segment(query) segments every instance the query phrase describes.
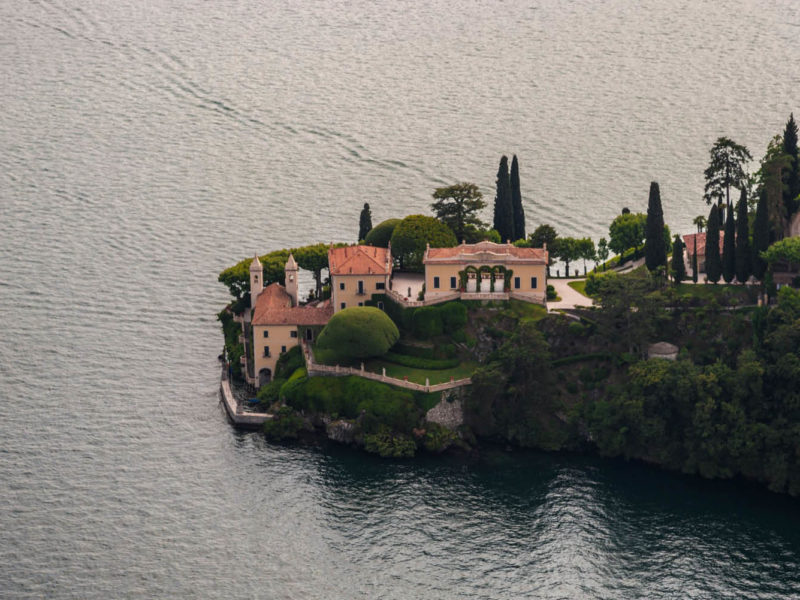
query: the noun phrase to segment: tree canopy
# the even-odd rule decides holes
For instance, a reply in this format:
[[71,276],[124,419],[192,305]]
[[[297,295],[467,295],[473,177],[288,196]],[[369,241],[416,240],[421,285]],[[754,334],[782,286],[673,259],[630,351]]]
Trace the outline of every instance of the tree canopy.
[[510,189],[514,227],[514,234],[511,241],[523,239],[526,237],[525,230],[525,216],[522,204],[518,160],[516,155],[513,155],[510,173]]
[[645,230],[645,257],[648,270],[653,271],[660,267],[666,267],[667,261],[667,245],[664,238],[664,225],[663,212],[661,203],[659,186],[657,182],[651,182]]
[[395,228],[401,221],[401,219],[388,219],[378,224],[367,233],[364,239],[366,245],[385,248],[388,247],[391,237]]
[[353,307],[341,310],[333,315],[317,339],[317,347],[326,353],[329,359],[343,360],[365,358],[384,355],[399,339],[398,328],[385,312],[373,307]]
[[457,245],[456,237],[448,226],[433,217],[422,215],[411,215],[404,218],[395,228],[391,238],[391,246],[392,254],[400,263],[401,268],[417,268],[421,267],[424,253],[428,244],[433,247],[451,247]]
[[747,195],[746,189],[742,191],[737,207],[736,234],[735,263],[736,277],[740,283],[745,283],[749,278],[751,274],[751,252],[749,240],[749,225]]
[[681,283],[686,277],[686,272],[684,260],[684,245],[679,235],[675,235],[673,246],[671,264],[671,269],[675,283]]
[[645,214],[641,213],[632,213],[628,212],[617,216],[611,224],[609,228],[609,247],[614,253],[621,254],[630,248],[638,248],[644,240],[645,236],[645,226],[647,218]]
[[719,233],[720,229],[719,216],[719,210],[717,205],[712,205],[708,221],[708,227],[706,236],[705,255],[705,269],[708,280],[716,284],[719,280],[722,273],[722,266],[719,248]]
[[784,191],[783,195],[785,208],[788,217],[790,216],[800,208],[798,204],[800,201],[800,160],[798,157],[798,127],[791,113],[783,134],[783,153],[789,157],[789,163],[784,170],[783,175]]
[[476,184],[461,182],[450,186],[437,188],[433,193],[433,197],[436,201],[431,206],[436,217],[451,229],[459,243],[465,240],[470,227],[478,230],[485,229],[487,225],[478,217],[477,212],[485,208],[486,204],[482,199],[482,194]]
[[715,202],[719,205],[724,201],[730,204],[730,187],[742,188],[747,179],[744,169],[747,162],[753,159],[746,147],[738,144],[726,137],[719,137],[710,150],[710,162],[704,173],[706,179],[704,198],[708,204]]
[[785,238],[773,244],[765,251],[761,253],[762,258],[771,266],[776,262],[786,262],[800,264],[800,237]]
[[494,213],[493,228],[498,231],[503,242],[514,239],[515,228],[514,227],[513,208],[511,195],[509,169],[508,168],[508,158],[504,154],[501,158],[496,181],[496,193],[494,207]]
[[358,241],[360,242],[365,239],[367,235],[372,228],[372,223],[371,212],[369,204],[365,203],[360,214]]
[[316,297],[320,299],[322,291],[322,269],[329,269],[328,258],[328,245],[322,243],[301,247],[292,251],[299,267],[305,270],[312,272],[315,280],[316,288]]
[[728,204],[726,211],[725,234],[723,242],[722,267],[723,278],[727,284],[734,280],[736,274],[735,255],[735,236],[736,234],[734,214],[732,204]]

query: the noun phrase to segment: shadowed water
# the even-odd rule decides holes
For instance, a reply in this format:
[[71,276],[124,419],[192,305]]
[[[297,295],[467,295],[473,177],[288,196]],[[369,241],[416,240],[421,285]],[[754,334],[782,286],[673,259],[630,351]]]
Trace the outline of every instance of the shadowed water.
[[714,138],[727,134],[760,155],[799,101],[800,7],[796,2],[605,2],[293,3],[38,1],[0,2],[0,537],[0,598],[256,597],[261,598],[790,598],[799,596],[800,527],[796,501],[730,483],[704,482],[635,466],[586,458],[498,452],[473,460],[426,458],[391,463],[336,447],[269,446],[259,435],[232,431],[218,405],[216,357],[223,343],[214,316],[228,299],[216,273],[246,255],[313,241],[353,240],[362,202],[371,202],[374,220],[427,211],[433,188],[462,179],[476,181],[490,199],[500,153],[518,153],[529,228],[546,220],[564,234],[600,237],[623,205],[643,209],[650,180],[660,181],[666,219],[675,229],[690,230],[692,217],[702,212],[702,172]]

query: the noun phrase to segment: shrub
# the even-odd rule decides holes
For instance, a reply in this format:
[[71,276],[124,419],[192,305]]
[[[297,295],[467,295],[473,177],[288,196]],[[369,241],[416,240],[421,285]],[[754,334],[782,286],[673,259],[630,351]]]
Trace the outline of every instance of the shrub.
[[285,378],[275,378],[269,383],[261,387],[258,391],[257,396],[259,403],[262,407],[268,407],[280,399],[280,391],[282,387],[287,381]]
[[414,456],[416,449],[415,441],[406,435],[393,433],[385,428],[376,433],[364,435],[364,439],[365,449],[369,452],[377,454],[385,458],[409,458]]
[[443,330],[443,326],[440,312],[438,307],[434,306],[417,308],[412,319],[413,329],[414,336],[421,339],[427,339],[442,334]]
[[391,248],[393,257],[399,260],[402,267],[421,267],[423,255],[428,243],[433,247],[452,247],[457,245],[457,239],[449,227],[434,217],[422,215],[411,215],[404,218],[395,228],[391,237]]
[[394,353],[431,359],[435,358],[435,350],[433,347],[429,347],[410,345],[399,342],[390,350]]
[[364,358],[383,355],[388,349],[396,343],[399,337],[398,328],[384,312],[376,308],[370,307],[354,307],[342,310],[333,315],[320,334],[317,343],[318,347],[343,359]]
[[439,453],[442,452],[452,445],[458,438],[454,432],[436,423],[428,422],[425,426],[426,432],[422,439],[422,444],[426,451]]
[[284,406],[276,414],[273,419],[266,421],[264,425],[264,432],[267,438],[274,441],[297,438],[299,432],[303,427],[303,419],[289,407]]
[[366,245],[387,248],[395,227],[402,221],[399,219],[390,219],[382,222],[377,225],[370,230],[365,237],[364,241]]
[[467,324],[467,309],[461,302],[448,302],[438,307],[443,327],[446,332],[451,333],[461,329]]
[[616,272],[612,271],[610,271],[603,273],[590,272],[586,278],[585,291],[588,296],[596,297],[599,294],[601,285],[605,278],[613,278],[618,276]]
[[287,378],[299,368],[305,366],[305,362],[300,345],[291,348],[286,352],[281,354],[276,364],[275,373],[275,378]]
[[578,337],[583,337],[586,333],[586,329],[581,323],[577,322],[571,322],[568,326],[568,333],[573,336]]
[[546,288],[546,296],[547,300],[554,300],[558,297],[554,287],[553,285],[548,284]]
[[460,361],[456,358],[452,359],[430,359],[389,352],[384,355],[384,359],[393,363],[412,368],[438,370],[453,368],[459,365]]

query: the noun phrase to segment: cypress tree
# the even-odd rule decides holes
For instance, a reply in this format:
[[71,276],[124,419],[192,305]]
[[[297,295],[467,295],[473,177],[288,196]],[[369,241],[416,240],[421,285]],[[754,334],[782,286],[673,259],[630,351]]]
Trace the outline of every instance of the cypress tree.
[[735,238],[736,233],[734,215],[732,206],[729,202],[726,212],[726,220],[724,229],[725,235],[724,234],[722,261],[723,277],[726,283],[730,283],[734,278],[736,274],[735,253],[736,253]]
[[663,213],[661,203],[659,186],[657,182],[651,182],[650,189],[645,232],[645,251],[646,263],[648,270],[653,271],[662,266],[666,266],[667,260],[667,256],[666,245],[664,237],[664,226]]
[[766,250],[770,244],[770,226],[766,191],[762,190],[759,197],[756,213],[753,236],[752,259],[752,270],[753,274],[758,280],[763,281],[767,266],[765,261],[761,258],[760,253]]
[[684,261],[684,246],[679,235],[676,235],[673,243],[672,256],[672,270],[675,283],[678,284],[686,278],[686,273]]
[[698,269],[697,246],[697,239],[695,235],[694,240],[694,244],[692,258],[692,279],[694,283],[698,283]]
[[798,210],[797,199],[800,194],[800,160],[798,160],[798,129],[792,113],[785,127],[783,138],[783,147],[784,153],[790,157],[790,164],[783,174],[784,187],[783,194],[784,202],[786,210],[786,214],[789,218]]
[[365,239],[367,235],[372,228],[371,211],[368,203],[365,203],[363,208],[360,214],[358,239],[359,242]]
[[751,274],[751,255],[749,238],[748,210],[746,189],[743,188],[737,208],[736,239],[736,254],[735,258],[736,276],[737,280],[741,283],[745,283],[749,278]]
[[525,227],[525,219],[524,210],[522,205],[520,183],[518,161],[517,156],[513,155],[510,173],[510,188],[514,226],[514,235],[512,239],[514,241],[526,238]]
[[501,242],[514,239],[514,230],[513,209],[511,199],[510,182],[507,156],[502,155],[497,175],[495,204],[494,209],[494,229],[500,234]]
[[719,281],[722,271],[722,266],[719,248],[719,233],[720,229],[719,218],[719,212],[716,205],[712,205],[709,216],[706,236],[705,253],[705,270],[707,279],[715,284]]

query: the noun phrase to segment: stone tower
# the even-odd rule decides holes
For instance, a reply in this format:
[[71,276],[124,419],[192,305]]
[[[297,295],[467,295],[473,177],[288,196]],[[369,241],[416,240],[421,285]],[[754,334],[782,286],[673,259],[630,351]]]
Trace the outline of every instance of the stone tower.
[[297,279],[298,275],[298,266],[292,254],[290,252],[285,268],[285,288],[292,301],[292,306],[298,306],[298,283]]
[[260,294],[263,289],[263,268],[256,253],[249,268],[250,280],[251,310],[255,307],[258,295]]

